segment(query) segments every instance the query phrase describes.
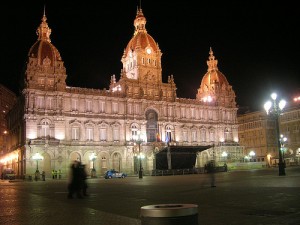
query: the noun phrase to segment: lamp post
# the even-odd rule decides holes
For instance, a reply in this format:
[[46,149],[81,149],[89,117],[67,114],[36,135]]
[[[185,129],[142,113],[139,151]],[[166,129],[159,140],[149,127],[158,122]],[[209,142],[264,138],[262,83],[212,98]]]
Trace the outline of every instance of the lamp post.
[[285,163],[284,157],[285,149],[285,143],[287,142],[287,138],[281,134],[280,137],[281,150],[282,154],[282,158],[284,165]]
[[144,140],[143,139],[139,130],[137,133],[138,134],[133,137],[135,142],[138,146],[138,150],[139,152],[138,156],[139,164],[139,170],[138,175],[139,179],[142,179],[143,177],[142,159],[145,157],[143,153],[141,153],[141,145]]
[[95,161],[97,157],[94,152],[90,155],[89,159],[93,162],[92,163],[91,178],[95,178],[96,176]]
[[279,176],[285,176],[285,166],[283,161],[283,157],[282,155],[279,131],[279,119],[280,115],[286,104],[286,101],[284,100],[277,101],[277,95],[276,93],[272,93],[271,95],[272,101],[267,101],[264,105],[265,111],[266,109],[267,114],[270,114],[274,119],[276,132],[277,138],[277,145],[279,156],[279,161],[278,165],[279,169]]
[[36,173],[39,173],[38,162],[39,160],[43,160],[43,156],[39,153],[35,153],[32,158],[35,160],[36,160],[37,165],[36,168]]

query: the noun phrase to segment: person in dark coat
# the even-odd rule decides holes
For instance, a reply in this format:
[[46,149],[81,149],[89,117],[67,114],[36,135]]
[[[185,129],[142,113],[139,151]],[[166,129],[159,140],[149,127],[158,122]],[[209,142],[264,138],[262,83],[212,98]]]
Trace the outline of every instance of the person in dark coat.
[[86,167],[85,165],[81,165],[80,168],[82,183],[82,187],[81,185],[82,190],[82,194],[85,196],[88,196],[87,191],[88,186],[86,180],[87,178]]
[[76,194],[77,198],[83,198],[81,193],[82,189],[82,174],[81,163],[77,161],[74,161],[74,163],[72,163],[71,168],[70,181],[68,185],[68,198],[71,199],[72,199],[74,194]]

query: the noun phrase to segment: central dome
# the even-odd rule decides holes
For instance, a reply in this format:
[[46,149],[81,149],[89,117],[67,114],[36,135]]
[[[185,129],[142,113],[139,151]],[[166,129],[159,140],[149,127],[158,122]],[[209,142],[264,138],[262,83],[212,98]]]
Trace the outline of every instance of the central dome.
[[159,48],[154,39],[148,34],[146,29],[145,27],[146,23],[146,19],[143,14],[142,9],[138,9],[136,17],[134,21],[135,30],[134,34],[132,38],[129,42],[125,50],[124,55],[127,56],[131,50],[132,51],[142,49],[142,50],[151,49],[151,51],[158,52]]

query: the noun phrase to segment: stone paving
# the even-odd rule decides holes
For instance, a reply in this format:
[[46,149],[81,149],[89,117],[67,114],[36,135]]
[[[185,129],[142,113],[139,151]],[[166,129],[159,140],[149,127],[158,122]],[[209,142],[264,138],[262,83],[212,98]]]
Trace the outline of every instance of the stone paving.
[[[40,181],[0,181],[0,225],[67,225],[72,224],[77,225],[142,225],[138,212],[139,204],[146,205],[159,200],[165,203],[169,199],[168,192],[159,192],[155,190],[156,194],[150,193],[154,186],[158,186],[165,180],[169,180],[162,187],[171,188],[177,194],[174,201],[180,203],[195,203],[199,205],[199,225],[267,225],[300,225],[300,168],[287,171],[287,176],[277,176],[276,169],[267,175],[248,176],[243,180],[229,180],[238,173],[232,172],[216,176],[216,187],[211,189],[207,182],[203,184],[205,175],[188,175],[180,178],[187,185],[181,187],[180,182],[173,177],[164,178],[160,177],[146,177],[141,181],[134,178],[129,178],[121,181],[117,180],[112,182],[124,185],[124,194],[136,187],[137,194],[131,198],[125,197],[115,204],[115,213],[107,206],[103,206],[100,201],[109,202],[103,190],[111,184],[101,178],[93,180],[91,188],[99,182],[104,189],[86,199],[66,199],[66,191],[53,190],[55,196],[45,192],[46,186],[50,186],[56,182],[62,182],[64,186],[67,181],[53,181],[49,178],[46,182]],[[139,194],[147,191],[148,199],[143,199]],[[189,186],[189,182],[193,182],[197,187]],[[33,191],[27,191],[29,186]],[[193,178],[197,179],[197,184]],[[116,199],[110,197],[113,201]],[[136,201],[140,201],[137,205]],[[122,210],[117,208],[125,208]]]

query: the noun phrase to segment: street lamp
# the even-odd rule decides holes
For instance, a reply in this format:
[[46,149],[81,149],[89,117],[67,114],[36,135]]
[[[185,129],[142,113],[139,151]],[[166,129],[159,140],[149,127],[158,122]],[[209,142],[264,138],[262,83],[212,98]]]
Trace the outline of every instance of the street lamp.
[[37,163],[36,172],[37,173],[39,173],[38,162],[39,160],[43,160],[43,156],[39,153],[35,153],[32,158],[34,161],[35,159]]
[[229,154],[225,151],[223,151],[221,155],[224,159],[224,161],[225,163],[228,155]]
[[252,161],[254,161],[253,158],[255,156],[255,152],[254,151],[250,151],[249,156],[251,157]]
[[141,153],[141,143],[144,141],[142,136],[139,130],[137,133],[138,134],[133,137],[133,138],[135,142],[138,146],[138,150],[139,152],[138,156],[139,162],[139,169],[138,176],[139,174],[139,179],[142,179],[143,177],[142,159],[146,158],[145,157],[143,153]]
[[279,156],[279,161],[278,165],[279,169],[279,176],[285,176],[285,168],[282,155],[279,131],[279,119],[280,115],[286,104],[286,102],[285,100],[281,100],[278,102],[276,93],[272,93],[274,94],[271,94],[272,101],[267,101],[264,105],[265,111],[266,109],[267,114],[269,114],[274,118],[275,126],[277,137],[277,145]]
[[93,178],[97,177],[96,176],[95,161],[97,157],[94,152],[90,155],[89,159],[92,161],[92,166],[91,177]]

